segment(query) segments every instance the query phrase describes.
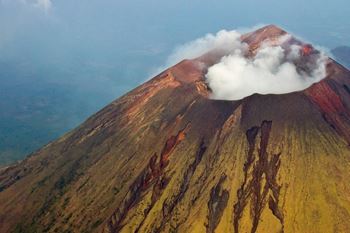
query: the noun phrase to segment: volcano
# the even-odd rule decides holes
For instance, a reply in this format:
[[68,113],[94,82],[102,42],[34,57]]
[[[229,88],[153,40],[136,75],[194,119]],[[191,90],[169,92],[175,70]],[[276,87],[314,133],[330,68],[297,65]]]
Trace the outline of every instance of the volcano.
[[[219,59],[214,53],[208,53],[198,58],[183,61],[170,68],[113,102],[91,117],[79,127],[27,157],[23,161],[0,170],[0,232],[187,232],[227,232],[242,233],[305,232],[309,233],[350,232],[350,71],[329,58],[327,62],[327,77],[303,91],[277,95],[271,94],[265,95],[255,94],[240,100],[230,101],[210,99],[211,90],[205,81],[206,69]],[[273,40],[288,33],[274,25],[270,25],[242,36],[241,40],[248,44],[251,55],[266,39]],[[302,56],[312,56],[314,49],[310,44],[304,44]]]

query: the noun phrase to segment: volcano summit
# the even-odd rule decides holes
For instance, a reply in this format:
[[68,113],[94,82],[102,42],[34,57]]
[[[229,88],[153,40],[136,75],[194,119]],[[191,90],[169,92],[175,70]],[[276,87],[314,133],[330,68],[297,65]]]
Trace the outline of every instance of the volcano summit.
[[[310,45],[296,39],[278,27],[270,25],[250,33],[239,36],[239,46],[229,51],[213,50],[193,59],[182,61],[108,105],[76,129],[34,153],[21,162],[0,171],[0,232],[197,232],[227,232],[242,233],[305,232],[309,233],[350,232],[350,72],[333,60],[325,56]],[[307,84],[276,93],[276,87],[271,91],[262,91],[274,84],[274,80],[287,88],[295,78],[305,80]],[[249,92],[236,96],[234,92],[249,84]],[[259,79],[269,80],[269,86],[254,85],[250,81],[259,82]],[[258,74],[264,68],[270,72]],[[237,86],[237,82],[240,78],[245,80]]]

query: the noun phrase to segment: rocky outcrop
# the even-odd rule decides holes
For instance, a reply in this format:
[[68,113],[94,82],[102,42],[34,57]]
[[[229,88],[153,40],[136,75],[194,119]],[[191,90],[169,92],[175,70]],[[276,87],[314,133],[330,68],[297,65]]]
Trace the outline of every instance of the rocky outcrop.
[[207,233],[214,233],[216,228],[218,225],[220,221],[223,214],[224,209],[226,208],[229,197],[229,191],[224,189],[223,190],[222,183],[226,180],[226,176],[227,175],[223,174],[220,179],[218,183],[212,189],[210,194],[210,198],[208,203],[208,207],[209,211],[208,218]]
[[[171,154],[179,143],[185,139],[186,131],[189,129],[190,125],[189,123],[185,128],[179,131],[176,136],[171,136],[166,142],[162,150],[158,159],[156,153],[152,156],[147,167],[142,171],[131,186],[121,205],[116,209],[107,222],[108,230],[110,233],[119,232],[123,227],[123,221],[128,213],[132,206],[136,205],[142,196],[146,191],[153,186],[152,191],[151,203],[144,211],[144,215],[146,216],[166,187],[169,181],[170,177],[166,176],[165,169],[169,164],[169,158]],[[141,222],[140,226],[143,224]]]
[[[257,232],[258,225],[261,219],[261,214],[267,204],[273,213],[280,222],[281,226],[281,232],[283,232],[284,224],[283,213],[279,205],[279,196],[281,187],[277,182],[277,175],[280,165],[280,157],[281,153],[277,154],[269,154],[267,150],[272,125],[272,121],[263,121],[260,127],[253,127],[246,132],[247,141],[249,146],[248,150],[247,159],[243,169],[244,175],[244,180],[241,186],[237,192],[237,201],[234,206],[234,219],[233,221],[235,233],[239,233],[240,222],[243,212],[247,207],[250,210],[252,226],[250,232],[253,233]],[[256,146],[257,138],[259,131],[260,133],[260,138],[259,147]]]

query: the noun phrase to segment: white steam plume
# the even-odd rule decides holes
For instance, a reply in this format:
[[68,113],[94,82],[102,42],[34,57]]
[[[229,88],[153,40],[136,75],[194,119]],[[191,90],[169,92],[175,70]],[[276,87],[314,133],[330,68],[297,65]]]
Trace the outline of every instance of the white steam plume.
[[242,45],[239,39],[241,35],[238,31],[230,31],[222,30],[214,34],[208,34],[203,37],[176,47],[172,53],[167,59],[164,65],[155,69],[151,73],[149,78],[154,76],[168,68],[185,59],[191,59],[196,58],[210,51],[216,50],[216,51],[220,52],[224,55],[229,54],[231,50]]
[[167,62],[168,65],[173,65],[179,62],[184,59],[191,59],[196,58],[210,51],[216,50],[214,51],[225,53],[222,55],[228,54],[237,48],[243,45],[240,41],[241,34],[236,31],[231,31],[221,30],[214,35],[212,34],[208,34],[203,37],[187,43],[176,48],[172,54],[168,57]]
[[248,59],[245,55],[245,51],[237,50],[235,52],[223,57],[220,62],[210,67],[206,75],[207,82],[212,91],[212,98],[216,99],[231,100],[238,100],[256,93],[261,94],[281,94],[304,90],[313,84],[323,79],[326,75],[325,63],[327,57],[322,53],[317,54],[312,63],[299,65],[306,65],[307,71],[300,70],[295,63],[301,59],[301,47],[298,45],[292,45],[287,49],[281,46],[264,45],[259,49],[254,57]]
[[210,51],[217,50],[222,52],[222,57],[220,61],[209,68],[205,78],[212,91],[211,98],[225,100],[238,100],[256,93],[261,94],[282,94],[303,90],[326,77],[326,64],[327,58],[323,52],[317,52],[313,50],[311,55],[304,57],[302,53],[303,46],[293,43],[289,43],[291,36],[289,35],[283,36],[273,43],[265,40],[257,50],[254,56],[247,56],[247,50],[248,46],[240,40],[241,34],[236,31],[221,31],[214,35],[210,34],[180,47],[169,57],[168,64],[171,65],[185,58],[189,59],[198,57]]

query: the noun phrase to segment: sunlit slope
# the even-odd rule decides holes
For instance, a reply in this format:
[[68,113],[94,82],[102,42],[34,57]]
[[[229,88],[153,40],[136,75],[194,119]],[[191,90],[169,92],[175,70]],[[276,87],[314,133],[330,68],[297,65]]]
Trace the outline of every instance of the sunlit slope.
[[[347,232],[350,227],[350,151],[349,147],[350,117],[350,93],[346,90],[350,85],[350,72],[331,60],[328,66],[328,78],[302,92],[280,95],[254,95],[239,101],[218,101],[207,98],[210,93],[203,80],[205,69],[194,61],[185,60],[107,106],[75,130],[43,148],[20,163],[0,171],[0,232],[237,232],[323,232]],[[256,38],[283,33],[280,29],[271,26],[257,32]]]

